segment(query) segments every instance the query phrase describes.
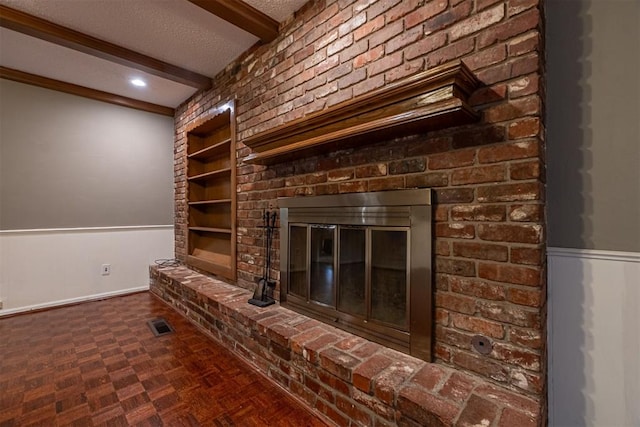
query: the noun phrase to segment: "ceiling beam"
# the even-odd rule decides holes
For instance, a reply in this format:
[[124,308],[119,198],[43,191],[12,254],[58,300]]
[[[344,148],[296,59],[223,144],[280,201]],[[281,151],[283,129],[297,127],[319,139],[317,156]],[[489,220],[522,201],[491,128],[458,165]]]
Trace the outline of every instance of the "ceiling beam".
[[0,26],[12,30],[110,61],[118,64],[137,69],[162,78],[200,89],[209,89],[213,84],[209,77],[181,68],[102,40],[93,37],[23,12],[5,6],[0,4]]
[[163,106],[118,95],[65,82],[36,75],[5,67],[0,66],[0,78],[67,93],[91,99],[144,111],[163,115],[173,117],[176,112],[173,108]]
[[278,35],[279,23],[267,15],[240,0],[187,0],[230,23],[256,36],[266,43],[273,41]]

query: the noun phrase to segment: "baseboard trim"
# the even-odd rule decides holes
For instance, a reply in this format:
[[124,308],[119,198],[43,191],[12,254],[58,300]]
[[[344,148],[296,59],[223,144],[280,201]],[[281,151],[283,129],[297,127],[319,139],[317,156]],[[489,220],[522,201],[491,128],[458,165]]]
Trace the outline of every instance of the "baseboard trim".
[[0,310],[0,318],[15,315],[55,308],[104,299],[136,293],[148,291],[150,286],[145,286],[120,290],[74,298],[27,306],[9,309]]
[[625,262],[640,263],[640,253],[636,252],[610,251],[605,250],[583,249],[552,247],[547,247],[547,253],[549,257],[563,257],[583,259],[594,259],[614,261]]

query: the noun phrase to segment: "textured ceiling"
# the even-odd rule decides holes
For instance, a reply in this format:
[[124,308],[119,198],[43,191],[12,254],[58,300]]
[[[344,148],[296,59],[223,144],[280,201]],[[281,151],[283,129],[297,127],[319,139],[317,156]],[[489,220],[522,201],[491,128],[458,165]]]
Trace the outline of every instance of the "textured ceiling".
[[309,0],[245,0],[243,1],[279,22],[284,21],[292,12],[297,10]]
[[[185,0],[0,0],[1,4],[182,68],[212,77],[257,42],[258,38]],[[194,93],[195,89],[169,80],[147,74],[47,42],[7,30],[0,30],[0,65],[10,68],[174,108]],[[248,0],[247,3],[280,22],[304,4],[307,0]],[[134,74],[147,79],[148,87],[142,90],[129,85],[128,81]]]
[[84,0],[80,1],[62,0],[0,0],[2,4],[28,13],[78,31],[152,57],[211,77],[259,39],[187,1],[129,0]]
[[[9,68],[25,71],[41,76],[144,101],[175,108],[185,99],[195,93],[196,89],[102,59],[0,27],[0,41],[2,65]],[[134,78],[141,78],[147,82],[147,87],[143,88],[132,87],[128,82]]]

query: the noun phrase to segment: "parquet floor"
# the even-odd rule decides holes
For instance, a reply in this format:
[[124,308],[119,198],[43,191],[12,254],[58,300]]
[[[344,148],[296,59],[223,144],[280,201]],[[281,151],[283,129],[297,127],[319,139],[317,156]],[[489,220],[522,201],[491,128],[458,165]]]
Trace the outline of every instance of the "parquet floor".
[[[199,331],[185,319],[148,292],[0,319],[0,426],[296,426],[322,426],[326,424],[227,350]],[[146,321],[163,316],[176,331],[172,334],[155,338]]]

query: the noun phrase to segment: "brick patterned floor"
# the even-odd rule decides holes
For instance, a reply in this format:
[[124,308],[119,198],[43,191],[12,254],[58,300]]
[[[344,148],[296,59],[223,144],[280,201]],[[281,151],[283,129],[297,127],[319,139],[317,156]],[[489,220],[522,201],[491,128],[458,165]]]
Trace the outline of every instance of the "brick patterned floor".
[[[130,426],[323,426],[327,425],[235,356],[199,331],[185,319],[148,292],[0,319],[0,426]],[[156,339],[145,322],[163,316],[177,332]]]

